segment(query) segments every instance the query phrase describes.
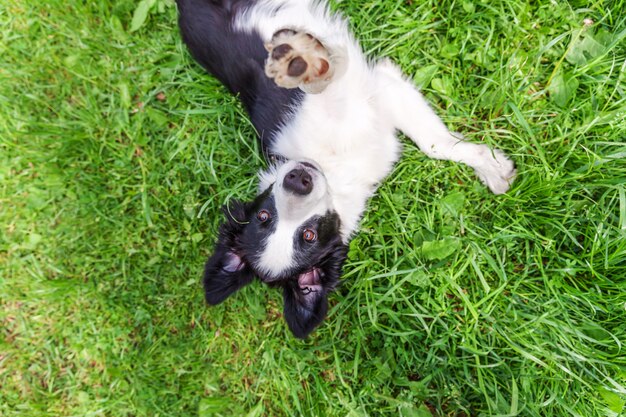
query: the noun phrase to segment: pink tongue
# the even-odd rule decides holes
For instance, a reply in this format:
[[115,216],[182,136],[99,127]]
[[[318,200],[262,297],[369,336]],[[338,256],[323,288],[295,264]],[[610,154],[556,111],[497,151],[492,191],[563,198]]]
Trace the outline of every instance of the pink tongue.
[[235,272],[241,270],[244,266],[244,264],[241,258],[237,255],[235,253],[229,252],[226,256],[227,258],[223,267],[223,271],[224,270],[228,272]]
[[318,268],[313,270],[306,272],[302,274],[298,277],[298,283],[300,287],[320,285],[319,272]]

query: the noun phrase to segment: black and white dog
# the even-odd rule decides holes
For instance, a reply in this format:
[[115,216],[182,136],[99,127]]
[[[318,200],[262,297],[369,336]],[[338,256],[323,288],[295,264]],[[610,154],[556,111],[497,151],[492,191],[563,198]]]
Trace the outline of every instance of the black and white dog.
[[294,336],[304,338],[323,321],[327,311],[327,294],[337,286],[350,241],[368,201],[399,157],[402,150],[395,131],[403,131],[429,157],[463,162],[473,168],[483,183],[497,194],[505,193],[515,175],[514,165],[501,151],[464,141],[460,136],[450,133],[416,89],[389,60],[374,61],[365,57],[343,18],[330,12],[324,2],[313,0],[177,0],[182,37],[195,59],[241,99],[258,133],[264,154],[268,157],[270,168],[260,173],[259,194],[252,202],[230,201],[214,253],[206,264],[204,278],[205,295],[209,304],[218,304],[257,277],[266,283],[283,288],[284,296],[284,316]]

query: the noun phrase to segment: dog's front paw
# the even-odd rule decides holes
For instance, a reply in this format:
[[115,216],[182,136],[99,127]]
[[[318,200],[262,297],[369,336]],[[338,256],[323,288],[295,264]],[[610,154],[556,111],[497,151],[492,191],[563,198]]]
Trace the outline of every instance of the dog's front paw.
[[481,181],[495,194],[504,194],[510,187],[516,176],[516,171],[514,163],[507,157],[505,153],[497,149],[492,150],[485,146],[484,151],[484,158],[479,166],[474,167],[477,174]]
[[286,88],[299,88],[308,93],[321,93],[331,81],[334,71],[328,51],[319,40],[307,33],[288,29],[282,29],[274,34],[271,41],[264,46],[270,54],[265,65],[265,72],[268,77],[273,78],[278,86]]

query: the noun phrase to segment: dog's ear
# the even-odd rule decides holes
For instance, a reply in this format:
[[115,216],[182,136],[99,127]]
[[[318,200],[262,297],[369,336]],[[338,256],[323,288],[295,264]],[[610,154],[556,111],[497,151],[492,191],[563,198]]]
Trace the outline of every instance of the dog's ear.
[[336,288],[339,282],[342,266],[347,256],[348,246],[341,244],[323,258],[321,262],[312,269],[299,275],[284,286],[284,316],[289,328],[296,337],[304,339],[324,320],[328,309],[328,302],[327,295]]
[[223,210],[227,220],[220,228],[219,237],[213,254],[208,260],[205,266],[203,281],[206,301],[212,305],[219,304],[232,294],[252,281],[254,276],[253,272],[237,252],[237,242],[247,222],[247,216],[248,204],[234,200],[228,206],[224,206]]
[[205,266],[203,282],[206,302],[212,305],[219,304],[232,294],[251,282],[254,276],[253,273],[244,261],[235,253],[225,248],[216,248],[216,252],[210,257]]

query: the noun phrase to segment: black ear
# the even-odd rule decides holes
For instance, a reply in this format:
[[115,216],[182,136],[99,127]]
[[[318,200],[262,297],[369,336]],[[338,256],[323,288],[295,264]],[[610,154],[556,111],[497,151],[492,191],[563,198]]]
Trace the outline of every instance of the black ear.
[[284,316],[289,328],[297,338],[306,338],[325,318],[328,308],[327,294],[334,290],[339,282],[342,266],[347,256],[348,246],[340,244],[333,250],[317,265],[313,269],[299,275],[284,286]]
[[328,304],[326,292],[322,290],[313,290],[300,288],[299,285],[286,285],[284,288],[284,316],[289,328],[294,335],[299,338],[305,338],[324,320],[328,308]]
[[251,282],[254,276],[253,273],[245,263],[236,253],[220,248],[216,252],[207,262],[205,266],[203,282],[205,291],[205,298],[207,302],[212,305],[219,304],[232,294]]
[[227,220],[220,228],[219,236],[214,253],[208,260],[205,266],[203,281],[206,301],[212,305],[219,304],[232,294],[252,281],[254,276],[252,271],[238,253],[237,243],[246,223],[246,213],[247,205],[238,201],[232,201],[229,206],[223,208]]

